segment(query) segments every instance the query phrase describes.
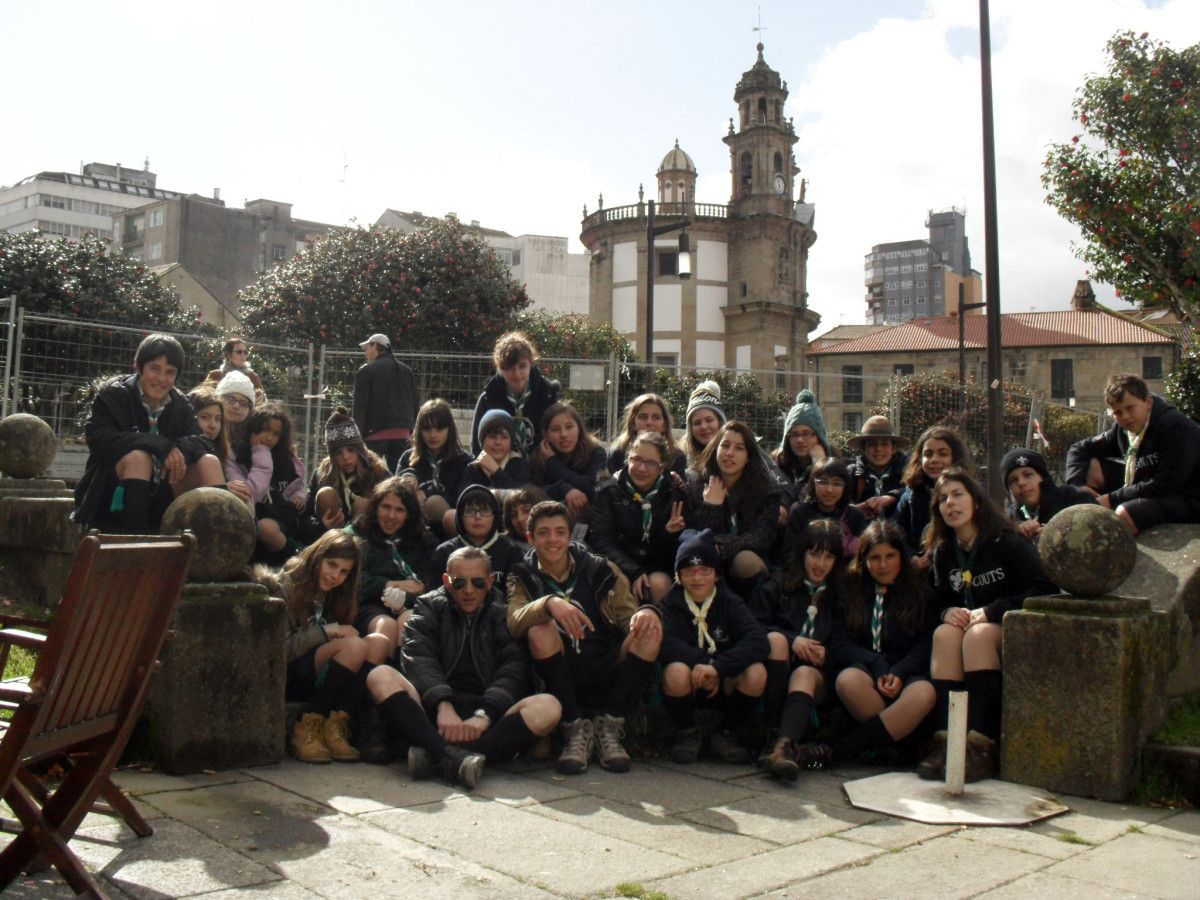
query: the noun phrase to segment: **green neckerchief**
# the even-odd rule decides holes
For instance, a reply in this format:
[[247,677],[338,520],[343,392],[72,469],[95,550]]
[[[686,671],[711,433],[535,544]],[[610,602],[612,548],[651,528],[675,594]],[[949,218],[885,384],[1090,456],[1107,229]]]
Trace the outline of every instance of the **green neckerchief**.
[[416,579],[415,571],[405,558],[400,553],[397,539],[385,539],[385,543],[387,544],[391,561],[396,565],[402,577],[398,580]]
[[683,593],[683,598],[692,616],[697,629],[697,646],[705,651],[711,656],[716,652],[716,642],[709,633],[706,618],[717,593],[716,585],[699,605],[692,600],[685,589]]
[[871,621],[871,629],[872,649],[876,652],[881,652],[884,604],[887,593],[887,586],[875,584],[875,590]]
[[514,429],[517,436],[519,447],[512,448],[527,456],[532,448],[533,440],[533,434],[531,423],[524,417],[523,408],[531,395],[531,388],[529,382],[521,395],[514,395],[505,381],[506,398],[513,406]]
[[976,537],[976,546],[967,554],[955,538],[953,542],[955,550],[957,563],[960,568],[962,576],[964,606],[969,609],[973,608],[971,586],[973,575],[971,568],[975,560],[978,544],[978,537]]
[[1125,455],[1125,474],[1124,485],[1128,486],[1132,484],[1136,470],[1137,453],[1141,443],[1148,429],[1150,422],[1150,417],[1148,414],[1146,422],[1141,431],[1136,433],[1128,431],[1125,432],[1128,441],[1128,445]]
[[642,516],[642,543],[648,543],[652,520],[652,502],[659,492],[663,482],[663,476],[660,475],[650,490],[644,495],[636,488],[631,479],[626,478],[623,483],[626,490],[635,502],[640,504]]
[[1031,509],[1026,505],[1022,503],[1019,507],[1019,511],[1025,521],[1028,521],[1036,519],[1038,514],[1038,508]]
[[804,638],[811,638],[815,630],[815,620],[819,612],[820,595],[826,590],[827,585],[823,583],[817,584],[805,578],[804,583],[810,598],[806,613],[806,618],[800,630],[800,636]]

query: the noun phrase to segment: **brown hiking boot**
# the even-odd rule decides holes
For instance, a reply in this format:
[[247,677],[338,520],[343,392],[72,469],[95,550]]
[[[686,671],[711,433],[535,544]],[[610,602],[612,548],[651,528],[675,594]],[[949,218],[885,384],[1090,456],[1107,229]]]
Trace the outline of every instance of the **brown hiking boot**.
[[793,758],[799,767],[815,770],[820,770],[831,766],[833,761],[833,747],[827,743],[809,742],[794,746]]
[[333,711],[325,721],[322,734],[322,738],[331,758],[341,762],[356,762],[360,760],[361,756],[358,750],[349,743],[349,714],[344,711]]
[[606,714],[602,714],[593,719],[593,731],[595,739],[597,759],[602,767],[607,770],[620,773],[630,771],[631,759],[622,744],[624,737],[624,719]]
[[571,722],[563,723],[562,727],[565,743],[556,765],[558,771],[564,774],[582,774],[586,769],[593,750],[594,733],[592,720],[581,717]]
[[929,754],[917,765],[917,774],[921,779],[930,780],[942,780],[945,776],[945,771],[947,747],[947,731],[939,730],[933,736],[933,740]]
[[763,768],[775,777],[790,781],[795,781],[799,774],[800,769],[793,757],[795,751],[793,741],[787,737],[778,737],[765,761]]
[[996,773],[996,742],[978,731],[970,731],[967,736],[967,742],[964,781],[968,783],[990,778]]
[[750,761],[750,753],[740,742],[733,733],[728,730],[721,730],[711,735],[709,742],[709,752],[721,762],[733,764],[744,764]]
[[680,729],[675,732],[674,740],[669,752],[670,759],[676,763],[689,764],[697,762],[703,742],[703,735],[699,726],[686,729]]
[[328,764],[332,757],[322,738],[326,718],[316,713],[304,713],[296,719],[291,738],[292,751],[299,761],[315,764]]

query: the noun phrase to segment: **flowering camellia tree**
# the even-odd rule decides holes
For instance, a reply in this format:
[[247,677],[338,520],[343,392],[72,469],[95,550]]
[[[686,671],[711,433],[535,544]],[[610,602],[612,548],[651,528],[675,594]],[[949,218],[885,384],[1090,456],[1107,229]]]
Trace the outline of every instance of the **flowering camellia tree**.
[[1200,326],[1200,169],[1197,155],[1200,132],[1197,104],[1200,100],[1200,44],[1177,51],[1143,34],[1119,32],[1107,43],[1108,71],[1088,79],[1074,101],[1074,117],[1082,128],[1068,143],[1051,145],[1041,178],[1050,204],[1082,230],[1086,242],[1076,247],[1077,255],[1092,266],[1093,277],[1116,286],[1119,295],[1136,304],[1165,306]]
[[241,291],[241,316],[245,332],[260,340],[284,344],[317,343],[350,348],[373,332],[389,334],[397,349],[468,352],[489,350],[499,334],[513,327],[517,314],[530,303],[523,286],[514,281],[495,251],[454,220],[445,220],[407,234],[389,228],[337,229]]

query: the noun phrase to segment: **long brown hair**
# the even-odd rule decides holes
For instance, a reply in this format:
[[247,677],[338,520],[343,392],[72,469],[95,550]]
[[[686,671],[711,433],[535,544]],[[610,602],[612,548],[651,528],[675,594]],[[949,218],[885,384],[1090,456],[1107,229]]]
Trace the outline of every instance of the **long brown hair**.
[[[358,454],[355,472],[352,478],[352,488],[358,496],[367,496],[377,483],[389,477],[390,473],[385,462],[373,451],[367,448],[365,459],[362,454]],[[339,488],[338,471],[331,457],[327,455],[320,462],[317,469],[317,477],[318,487],[325,486]]]
[[214,453],[223,466],[228,456],[229,446],[229,431],[225,416],[225,409],[223,400],[216,392],[214,387],[206,384],[196,386],[188,395],[194,415],[214,405],[221,411],[221,427],[216,438],[213,439]]
[[943,471],[933,488],[931,503],[931,526],[926,536],[924,549],[928,552],[939,546],[951,546],[956,537],[954,531],[945,521],[940,510],[940,499],[948,484],[952,482],[960,484],[972,498],[973,504],[972,523],[977,529],[975,547],[994,541],[1007,528],[1011,526],[1003,513],[990,498],[977,480],[961,468],[952,467]]
[[[587,430],[581,415],[573,405],[564,401],[558,401],[548,407],[542,418],[542,435],[546,435],[553,420],[563,414],[569,415],[576,424],[579,436],[576,445],[563,459],[566,465],[575,472],[580,472],[585,469],[595,449],[601,445]],[[545,461],[539,452],[532,452],[532,461],[535,474],[541,476],[545,469]]]
[[461,454],[462,450],[452,409],[447,401],[441,398],[435,398],[425,402],[418,411],[412,433],[412,452],[410,456],[410,464],[415,465],[423,459],[434,455],[425,445],[422,433],[425,428],[447,428],[447,438],[440,455],[440,459],[449,460]]
[[842,602],[848,629],[858,636],[868,632],[875,590],[874,581],[865,562],[869,553],[876,546],[887,545],[899,551],[901,570],[894,584],[888,587],[889,605],[898,617],[903,630],[912,636],[921,627],[924,601],[920,577],[910,561],[903,531],[894,521],[877,519],[868,526],[861,536],[855,556],[847,571],[847,590],[842,592]]
[[325,596],[323,612],[326,619],[339,624],[352,624],[357,616],[361,556],[353,536],[343,530],[328,530],[313,543],[285,563],[281,576],[287,587],[288,601],[296,618],[301,621],[311,616],[319,593],[319,572],[322,563],[326,558],[351,560],[353,566],[342,585]]
[[663,435],[667,443],[667,450],[663,459],[664,469],[669,468],[681,452],[673,443],[673,420],[667,401],[658,394],[646,393],[634,398],[623,410],[623,421],[620,432],[610,445],[611,450],[619,450],[625,452],[634,443],[640,432],[636,424],[636,416],[645,405],[654,404],[662,411],[665,431]]
[[919,437],[902,476],[902,482],[910,488],[932,487],[932,483],[921,465],[923,452],[927,441],[936,439],[945,442],[951,450],[953,466],[970,470],[972,466],[965,443],[955,430],[947,426],[936,425],[926,429]]
[[392,476],[377,484],[371,494],[368,505],[354,520],[354,528],[359,536],[373,540],[383,541],[385,536],[378,524],[378,510],[383,499],[389,495],[394,495],[400,499],[406,511],[406,520],[396,536],[402,544],[417,547],[423,547],[426,540],[427,532],[415,490],[400,476]]
[[722,477],[717,461],[717,451],[722,440],[731,431],[742,437],[747,451],[747,462],[741,475],[729,491],[731,506],[740,511],[747,502],[758,498],[773,488],[774,483],[762,459],[754,433],[748,426],[737,420],[731,420],[723,425],[709,442],[696,464],[696,468],[705,479],[712,476]]

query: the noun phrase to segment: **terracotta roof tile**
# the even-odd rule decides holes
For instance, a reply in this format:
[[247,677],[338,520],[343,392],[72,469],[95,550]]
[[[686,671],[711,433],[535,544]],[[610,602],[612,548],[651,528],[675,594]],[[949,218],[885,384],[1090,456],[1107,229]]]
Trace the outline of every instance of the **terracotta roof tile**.
[[[1023,347],[1146,344],[1170,344],[1172,339],[1159,331],[1104,311],[1061,310],[1057,311],[1002,314],[1001,319],[1003,348]],[[878,332],[811,351],[814,355],[939,350],[955,350],[958,346],[958,325],[956,317],[942,316],[917,319]],[[965,319],[965,347],[970,348],[986,348],[986,315],[967,315]]]

